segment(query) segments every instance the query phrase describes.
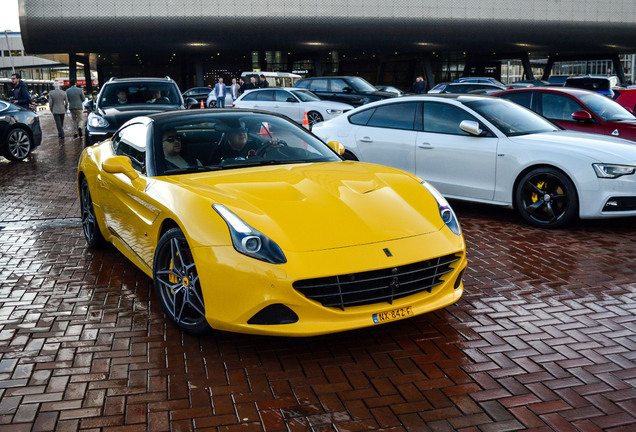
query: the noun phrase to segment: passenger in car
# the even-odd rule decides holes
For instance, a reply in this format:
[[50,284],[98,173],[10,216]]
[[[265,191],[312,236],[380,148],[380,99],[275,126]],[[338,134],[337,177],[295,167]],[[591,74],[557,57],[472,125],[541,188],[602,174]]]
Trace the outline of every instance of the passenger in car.
[[162,144],[165,160],[166,170],[170,170],[182,168],[186,168],[198,166],[202,164],[195,158],[184,155],[181,154],[181,137],[175,129],[167,129],[162,136]]
[[216,150],[211,160],[217,163],[227,159],[246,159],[255,155],[258,148],[258,144],[252,141],[248,140],[248,135],[245,127],[233,128],[227,132],[223,141]]
[[128,102],[128,92],[126,88],[120,88],[117,92],[117,98],[116,105],[120,105],[129,103]]
[[157,89],[156,89],[152,91],[152,97],[151,99],[146,102],[148,103],[169,103],[170,101],[167,96],[163,96],[161,90]]

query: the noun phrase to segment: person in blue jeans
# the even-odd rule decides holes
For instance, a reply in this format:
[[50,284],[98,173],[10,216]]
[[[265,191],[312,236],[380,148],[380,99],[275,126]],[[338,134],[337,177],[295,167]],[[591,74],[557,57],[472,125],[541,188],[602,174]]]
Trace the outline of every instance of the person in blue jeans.
[[216,107],[219,108],[224,108],[225,106],[226,86],[223,82],[223,78],[219,78],[218,82],[215,84],[214,93],[215,91],[216,103]]

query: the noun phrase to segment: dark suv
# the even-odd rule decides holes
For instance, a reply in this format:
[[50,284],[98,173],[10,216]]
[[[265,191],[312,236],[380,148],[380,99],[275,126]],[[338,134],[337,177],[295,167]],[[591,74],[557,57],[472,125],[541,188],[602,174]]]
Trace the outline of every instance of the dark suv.
[[103,85],[95,100],[87,103],[86,108],[89,112],[85,127],[84,142],[85,146],[89,146],[112,136],[122,124],[133,117],[172,110],[184,109],[184,99],[175,81],[168,77],[164,78],[128,78],[122,79],[112,78]]
[[395,93],[380,91],[361,77],[351,76],[330,76],[326,77],[316,77],[297,80],[293,87],[307,89],[311,91],[322,99],[346,103],[355,107],[360,106],[364,104],[398,96]]

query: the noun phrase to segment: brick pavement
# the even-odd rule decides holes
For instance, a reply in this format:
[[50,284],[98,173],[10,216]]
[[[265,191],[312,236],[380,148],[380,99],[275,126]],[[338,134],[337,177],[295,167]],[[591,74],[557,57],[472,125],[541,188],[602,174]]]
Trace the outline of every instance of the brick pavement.
[[219,333],[200,339],[181,334],[165,319],[151,292],[151,281],[111,247],[98,252],[86,249],[79,223],[79,206],[73,177],[82,143],[67,138],[63,146],[57,142],[50,113],[41,114],[46,139],[30,161],[17,163],[0,160],[0,431],[364,431],[636,431],[636,219],[583,222],[561,231],[543,231],[526,226],[512,211],[455,203],[468,242],[469,266],[465,277],[466,293],[457,304],[435,313],[369,329],[313,338],[287,339]]

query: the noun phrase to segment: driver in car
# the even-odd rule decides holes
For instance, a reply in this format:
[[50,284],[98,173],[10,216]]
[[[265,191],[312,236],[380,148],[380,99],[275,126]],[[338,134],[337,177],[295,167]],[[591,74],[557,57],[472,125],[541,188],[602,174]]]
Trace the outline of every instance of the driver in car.
[[212,160],[221,161],[228,159],[246,159],[255,156],[259,147],[257,143],[248,140],[247,132],[245,128],[233,128],[225,134],[226,138],[222,144],[218,147]]

